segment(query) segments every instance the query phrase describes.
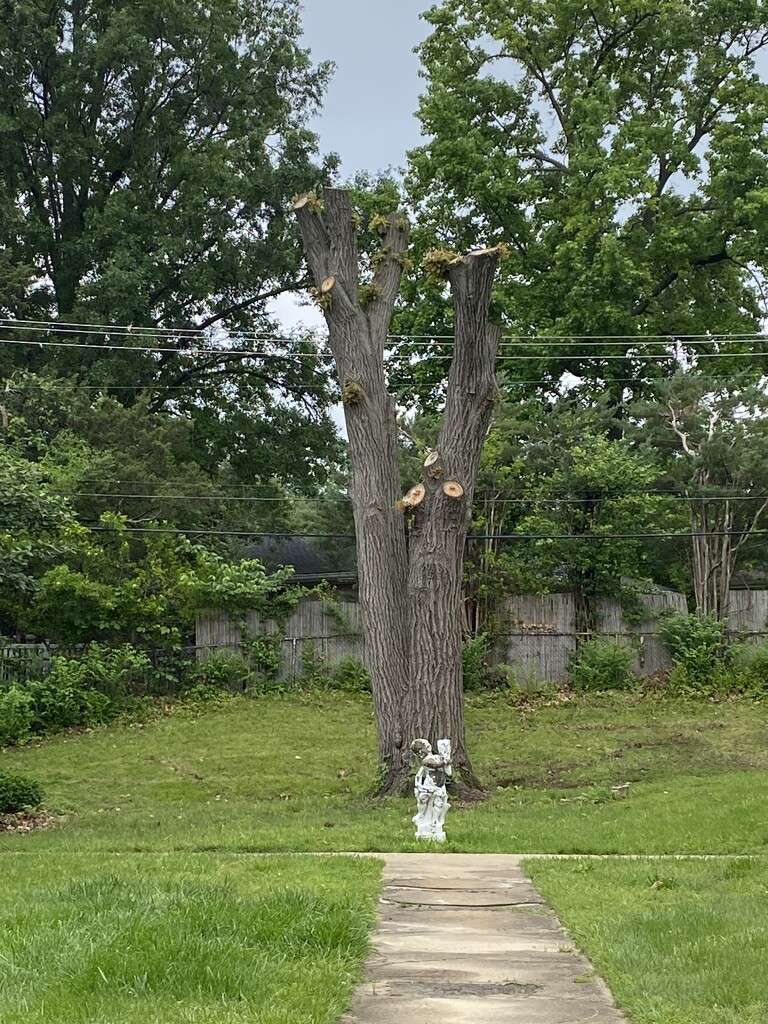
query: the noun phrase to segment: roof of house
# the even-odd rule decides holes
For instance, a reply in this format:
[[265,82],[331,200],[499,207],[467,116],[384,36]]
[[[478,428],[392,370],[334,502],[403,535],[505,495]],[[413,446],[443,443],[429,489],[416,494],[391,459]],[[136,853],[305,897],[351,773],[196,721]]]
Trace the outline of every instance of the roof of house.
[[353,568],[341,571],[334,569],[327,555],[313,547],[309,542],[300,537],[265,539],[250,546],[247,553],[249,558],[258,559],[269,572],[281,567],[290,567],[294,569],[294,578],[299,582],[320,582],[324,580],[332,582],[356,582],[358,572]]

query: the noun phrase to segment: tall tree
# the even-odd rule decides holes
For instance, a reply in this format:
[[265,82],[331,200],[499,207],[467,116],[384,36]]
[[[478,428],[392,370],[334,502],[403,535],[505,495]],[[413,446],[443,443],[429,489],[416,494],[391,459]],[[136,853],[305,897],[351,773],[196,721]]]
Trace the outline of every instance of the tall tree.
[[383,794],[404,793],[409,785],[410,741],[422,736],[434,743],[445,736],[452,740],[456,769],[470,786],[478,785],[466,750],[461,667],[461,588],[464,545],[471,514],[473,492],[482,449],[497,392],[493,369],[501,331],[486,316],[500,249],[479,250],[462,257],[451,253],[432,253],[430,267],[449,281],[456,314],[456,337],[437,447],[425,460],[423,480],[401,498],[397,416],[394,398],[387,386],[384,358],[408,243],[409,223],[402,215],[373,216],[366,226],[381,238],[372,258],[361,261],[358,243],[359,218],[345,189],[324,189],[322,201],[313,193],[300,197],[294,205],[319,301],[328,325],[330,344],[342,389],[352,471],[351,495],[356,529],[360,603],[378,727]]
[[726,381],[700,374],[679,375],[663,387],[657,401],[644,407],[642,429],[666,456],[668,474],[688,499],[691,533],[691,571],[697,612],[719,618],[727,617],[732,576],[768,510],[768,402],[764,382],[755,385],[748,377]]
[[[321,443],[330,443],[334,431],[321,412],[329,392],[312,344],[299,337],[277,347],[248,338],[276,333],[267,308],[271,298],[300,284],[301,264],[294,224],[284,210],[301,182],[327,179],[334,161],[320,162],[307,118],[316,110],[330,73],[329,65],[314,66],[301,44],[299,0],[212,0],[0,0],[0,309],[21,318],[94,325],[77,332],[64,327],[52,335],[0,327],[0,374],[7,379],[20,367],[39,371],[46,366],[86,387],[110,389],[125,406],[139,400],[195,422],[200,461],[214,466],[226,456],[238,460],[246,479],[254,472],[249,443],[266,458],[277,436],[320,425]],[[89,348],[15,346],[8,341],[72,341]],[[134,325],[133,334],[99,329],[103,324]],[[193,355],[200,343],[225,351]],[[267,350],[266,356],[243,357],[242,349]],[[152,331],[160,327],[171,332],[159,340]]]
[[[758,350],[754,344],[721,346],[734,359],[707,358],[721,349],[716,340],[686,341],[685,336],[759,331],[765,305],[763,284],[768,260],[768,135],[768,86],[755,67],[768,45],[768,4],[762,0],[664,0],[513,0],[508,5],[482,0],[446,0],[425,14],[433,32],[419,48],[428,85],[418,112],[428,141],[410,155],[408,187],[421,226],[416,245],[448,244],[459,250],[478,237],[510,246],[497,292],[504,326],[513,335],[551,337],[504,347],[507,380],[530,382],[526,390],[558,391],[565,371],[611,393],[618,407],[626,394],[650,393],[655,378],[670,376],[676,366],[662,335],[698,352],[709,372],[729,372],[746,362],[735,353]],[[404,324],[422,335],[452,331],[439,291],[420,289],[418,303]],[[439,371],[434,359],[421,372]]]
[[23,602],[37,587],[37,580],[46,567],[61,557],[68,549],[75,518],[66,500],[51,491],[37,466],[10,453],[0,446],[0,630],[15,631],[18,612]]

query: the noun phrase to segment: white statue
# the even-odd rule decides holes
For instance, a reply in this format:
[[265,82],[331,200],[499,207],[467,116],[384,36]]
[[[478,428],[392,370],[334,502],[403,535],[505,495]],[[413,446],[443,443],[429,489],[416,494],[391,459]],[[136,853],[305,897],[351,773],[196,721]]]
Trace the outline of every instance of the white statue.
[[412,819],[416,827],[416,838],[444,842],[446,837],[443,827],[449,804],[446,789],[446,780],[452,775],[450,739],[438,740],[438,753],[433,753],[431,745],[426,739],[419,738],[413,741],[411,749],[421,764],[416,776],[414,792],[417,803],[417,812]]

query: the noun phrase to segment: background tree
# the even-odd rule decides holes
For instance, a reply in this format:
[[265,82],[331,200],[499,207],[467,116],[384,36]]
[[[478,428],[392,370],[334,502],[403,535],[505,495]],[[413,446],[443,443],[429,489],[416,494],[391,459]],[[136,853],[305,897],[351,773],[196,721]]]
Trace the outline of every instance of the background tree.
[[567,591],[575,595],[580,631],[587,633],[598,629],[597,602],[602,597],[618,597],[627,607],[636,606],[638,592],[655,584],[677,584],[673,571],[679,564],[679,541],[653,535],[687,529],[686,506],[677,496],[650,444],[644,444],[640,433],[630,439],[612,437],[612,410],[606,401],[591,403],[572,395],[549,405],[530,400],[524,404],[500,403],[484,449],[472,526],[478,537],[468,547],[467,592],[471,632],[493,632],[497,625],[495,614],[499,600],[509,593],[547,593]]
[[[456,339],[437,448],[424,462],[424,478],[401,499],[397,412],[393,395],[388,391],[384,361],[389,328],[405,260],[410,225],[402,215],[374,216],[364,225],[380,237],[379,250],[361,261],[357,238],[360,221],[346,190],[324,189],[322,203],[314,192],[300,197],[294,204],[319,302],[328,324],[329,339],[342,389],[352,468],[351,495],[356,529],[360,603],[377,720],[380,757],[384,771],[381,793],[404,793],[409,786],[410,742],[416,737],[452,739],[457,769],[468,784],[477,786],[465,746],[461,661],[461,589],[464,543],[470,520],[476,474],[497,391],[493,370],[500,331],[486,319],[499,249],[476,251],[462,258],[452,253],[433,253],[428,265],[449,282],[456,310]],[[403,518],[408,517],[408,542]]]
[[[319,444],[332,444],[333,426],[323,412],[330,393],[313,345],[301,336],[270,346],[275,327],[267,312],[270,298],[297,287],[301,273],[294,227],[284,211],[299,182],[326,179],[334,164],[316,159],[316,137],[306,128],[327,84],[329,65],[314,66],[300,44],[300,4],[295,0],[270,5],[252,0],[135,2],[106,0],[2,1],[0,5],[0,108],[0,307],[20,318],[87,325],[46,334],[30,326],[3,324],[0,335],[0,376],[5,382],[23,370],[52,372],[87,389],[101,388],[127,406],[140,402],[192,422],[192,446],[199,464],[214,474],[226,459],[244,479],[267,479],[274,469],[275,437],[292,438],[301,451],[301,430]],[[279,461],[310,485],[318,463],[297,457]],[[74,342],[88,348],[42,347],[6,343],[32,341]],[[103,325],[133,325],[134,332],[107,331]],[[216,351],[194,355],[201,342]],[[266,353],[246,358],[243,349]]]
[[36,588],[39,575],[53,562],[65,554],[70,547],[75,523],[74,515],[66,500],[50,490],[37,466],[0,448],[0,632],[16,633],[19,610]]
[[[626,396],[648,394],[655,380],[675,372],[667,337],[700,354],[708,372],[728,374],[746,362],[737,353],[765,351],[763,343],[725,344],[692,335],[755,334],[765,310],[767,141],[768,89],[754,65],[768,45],[768,6],[760,0],[726,3],[641,0],[596,0],[517,0],[504,6],[477,0],[447,0],[426,12],[433,31],[420,48],[427,87],[418,111],[428,142],[410,155],[407,188],[421,227],[415,234],[416,250],[440,244],[462,249],[478,238],[509,245],[510,257],[502,269],[497,290],[499,313],[507,333],[523,336],[519,344],[503,346],[505,380],[527,382],[517,393],[561,393],[564,371],[588,382],[591,392],[606,390],[619,410]],[[452,334],[452,321],[440,290],[411,285],[411,308],[399,324],[420,335]],[[442,347],[436,343],[415,382],[423,396],[440,376]],[[407,376],[414,352],[404,351],[401,369]],[[706,359],[722,350],[732,358]]]
[[768,510],[768,398],[763,381],[755,385],[749,376],[726,381],[701,374],[687,374],[676,377],[663,387],[656,403],[642,407],[645,418],[639,425],[656,449],[665,454],[665,470],[678,489],[688,500],[691,534],[691,570],[696,608],[699,614],[727,618],[730,586],[738,563],[748,555],[751,540]]

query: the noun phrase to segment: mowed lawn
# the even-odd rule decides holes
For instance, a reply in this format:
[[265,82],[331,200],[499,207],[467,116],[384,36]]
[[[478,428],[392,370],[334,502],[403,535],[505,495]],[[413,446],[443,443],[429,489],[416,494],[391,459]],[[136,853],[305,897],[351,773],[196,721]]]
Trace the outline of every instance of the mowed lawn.
[[[39,779],[57,824],[26,835],[0,834],[0,1021],[92,1024],[208,1024],[331,1024],[343,1013],[364,958],[380,880],[380,862],[372,858],[287,856],[301,852],[412,850],[412,799],[378,803],[367,796],[377,771],[375,733],[369,700],[330,694],[297,694],[176,709],[153,721],[65,735],[2,754],[1,766]],[[527,701],[499,696],[470,699],[467,728],[476,768],[488,786],[489,798],[481,804],[455,805],[448,815],[446,851],[728,855],[724,860],[529,861],[527,867],[636,1024],[755,1024],[768,1020],[768,985],[762,994],[760,967],[768,953],[768,709],[753,702],[700,703],[637,695],[554,696]],[[630,782],[627,799],[614,799],[610,786]]]
[[764,1024],[768,1019],[768,860],[764,858],[723,859],[703,861],[653,860],[528,861],[525,866],[545,896],[553,903],[575,942],[589,954],[596,969],[609,983],[615,997],[633,1024]]
[[245,858],[237,855],[20,853],[5,855],[0,862],[0,1020],[5,1024],[248,1024],[333,1024],[346,1007],[366,953],[381,865],[369,858]]
[[[93,732],[65,735],[1,755],[5,769],[26,772],[43,783],[49,806],[61,816],[57,828],[22,837],[0,835],[0,849],[287,852],[412,850],[412,799],[378,803],[367,798],[376,773],[376,741],[369,700],[319,694],[257,699],[236,698],[214,708],[182,709],[144,725],[119,725]],[[448,820],[449,850],[477,852],[623,853],[760,853],[768,851],[768,707],[752,702],[675,702],[652,697],[603,695],[521,705],[501,697],[470,700],[467,730],[474,762],[491,795],[484,803],[465,806],[455,801]],[[612,799],[610,786],[631,782],[627,800]]]

